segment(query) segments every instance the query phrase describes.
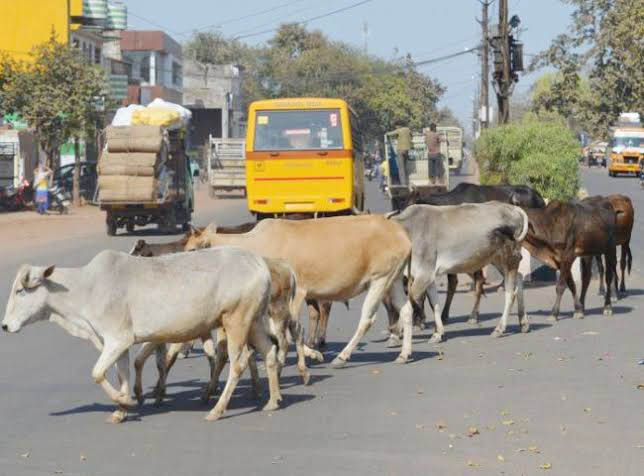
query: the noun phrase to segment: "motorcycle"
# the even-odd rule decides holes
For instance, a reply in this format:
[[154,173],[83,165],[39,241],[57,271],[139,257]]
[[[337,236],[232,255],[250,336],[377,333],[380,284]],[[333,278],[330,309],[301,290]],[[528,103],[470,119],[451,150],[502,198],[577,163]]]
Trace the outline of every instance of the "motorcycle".
[[50,209],[56,211],[60,214],[69,214],[69,208],[71,205],[71,201],[68,193],[63,188],[58,185],[54,185],[53,187],[49,189],[49,197],[48,197]]
[[17,188],[12,185],[5,187],[0,187],[0,209],[8,211],[18,211],[26,208],[30,200],[31,190],[29,182],[25,180],[23,180],[18,188]]

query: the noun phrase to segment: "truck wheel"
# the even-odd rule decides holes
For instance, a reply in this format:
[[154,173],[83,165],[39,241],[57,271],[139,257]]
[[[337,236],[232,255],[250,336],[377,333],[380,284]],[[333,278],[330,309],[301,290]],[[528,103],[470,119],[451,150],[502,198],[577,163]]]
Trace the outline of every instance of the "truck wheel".
[[609,172],[609,176],[611,177],[615,177],[616,175],[614,172],[610,171]]
[[190,223],[188,222],[186,222],[182,224],[182,231],[186,233],[191,230]]
[[126,229],[128,233],[133,233],[135,227],[134,223],[130,221],[126,225]]
[[106,227],[107,235],[110,236],[115,236],[118,228],[115,220],[108,218],[106,221]]

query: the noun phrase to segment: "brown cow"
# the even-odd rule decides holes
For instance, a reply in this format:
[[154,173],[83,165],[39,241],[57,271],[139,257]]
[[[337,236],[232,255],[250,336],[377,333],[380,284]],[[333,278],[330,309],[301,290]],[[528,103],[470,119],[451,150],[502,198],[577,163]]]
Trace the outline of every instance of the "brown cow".
[[[582,202],[595,202],[604,200],[608,201],[616,213],[617,227],[616,245],[621,246],[621,256],[620,260],[621,276],[621,281],[618,276],[615,272],[615,292],[617,297],[626,294],[625,277],[627,268],[630,275],[632,263],[632,255],[630,247],[630,242],[634,221],[634,209],[630,198],[624,195],[618,194],[614,194],[605,197],[599,196],[588,197]],[[604,280],[604,267],[600,256],[596,258],[600,276],[600,288],[599,293],[603,295],[605,293]]]
[[[605,255],[607,261],[606,284],[612,281],[616,260],[616,215],[613,209],[572,202],[568,203],[556,200],[551,202],[543,209],[529,208],[525,210],[529,218],[529,229],[523,245],[531,254],[552,268],[559,270],[560,274],[556,287],[556,299],[549,320],[558,321],[561,298],[567,285],[573,294],[575,310],[574,318],[584,318],[584,302],[578,298],[574,281],[571,272],[571,266],[576,257],[601,255]],[[604,315],[612,315],[610,288],[605,295]]]
[[[264,219],[251,232],[238,235],[220,234],[210,227],[202,232],[196,231],[189,239],[185,249],[200,248],[207,246],[232,245],[243,247],[266,257],[283,259],[291,265],[296,274],[298,286],[295,309],[306,299],[321,301],[345,301],[367,291],[358,328],[350,341],[332,363],[333,367],[341,367],[348,360],[361,338],[374,322],[377,308],[396,280],[401,276],[403,268],[411,257],[411,242],[405,230],[397,223],[379,215],[345,216],[303,220]],[[402,300],[405,296],[396,296]]]

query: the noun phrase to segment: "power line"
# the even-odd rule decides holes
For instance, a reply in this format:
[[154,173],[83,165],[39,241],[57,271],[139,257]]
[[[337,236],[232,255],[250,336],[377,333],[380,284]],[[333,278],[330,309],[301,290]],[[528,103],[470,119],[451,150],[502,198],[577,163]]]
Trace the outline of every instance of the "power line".
[[466,49],[463,51],[431,59],[417,62],[413,63],[416,67],[434,63],[442,61],[466,54],[481,49],[480,44],[478,46]]
[[188,30],[183,33],[190,33],[209,29],[214,28],[218,28],[224,25],[252,18],[284,8],[288,7],[297,3],[300,3],[305,0],[296,0],[285,3],[253,13],[219,22],[219,23],[197,28],[192,30]]
[[[297,22],[294,24],[300,25],[304,24],[333,15],[339,13],[349,10],[373,1],[374,0],[363,0],[361,1],[332,11]],[[270,33],[278,30],[280,28],[274,28],[265,30],[258,32],[240,36],[233,38],[237,40],[250,37],[261,35],[266,33]]]
[[[273,19],[269,21],[237,32],[231,35],[230,36],[234,39],[240,35],[250,32],[255,32],[257,29],[266,27],[266,26],[275,24],[276,23],[284,23],[284,16],[279,19]],[[308,6],[296,10],[292,12],[287,15],[289,17],[293,16],[304,11],[310,10],[317,6]]]
[[166,27],[146,18],[139,15],[131,11],[128,11],[128,14],[142,21],[158,28],[160,28],[166,32],[174,34],[174,35],[187,37],[187,35],[183,33],[171,30],[172,29],[166,28]]

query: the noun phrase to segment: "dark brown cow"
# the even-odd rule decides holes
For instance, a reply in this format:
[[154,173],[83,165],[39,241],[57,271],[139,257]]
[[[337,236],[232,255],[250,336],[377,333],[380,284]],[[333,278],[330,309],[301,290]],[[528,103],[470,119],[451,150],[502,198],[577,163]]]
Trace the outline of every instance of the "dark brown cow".
[[[621,281],[618,276],[615,272],[615,292],[617,296],[626,294],[625,277],[626,269],[630,275],[632,264],[632,255],[630,247],[630,243],[634,220],[634,209],[630,198],[624,195],[618,194],[615,194],[604,197],[598,196],[589,197],[583,200],[584,203],[589,202],[596,202],[604,200],[608,201],[616,213],[617,225],[616,234],[616,245],[621,246],[621,256],[620,260],[621,276]],[[600,294],[605,294],[604,280],[604,267],[600,256],[596,258],[600,276]]]
[[[568,203],[555,200],[543,209],[529,208],[525,210],[529,218],[529,229],[523,245],[532,255],[554,269],[558,269],[560,273],[556,288],[556,299],[549,320],[558,320],[561,298],[567,285],[573,294],[575,310],[574,318],[583,318],[585,291],[582,284],[582,293],[581,300],[577,296],[575,283],[571,273],[571,266],[576,257],[605,255],[607,263],[606,276],[607,288],[613,278],[616,262],[616,213],[611,207],[586,203],[572,202]],[[604,315],[613,315],[609,288],[605,294]],[[585,272],[582,265],[582,282],[583,284]]]

